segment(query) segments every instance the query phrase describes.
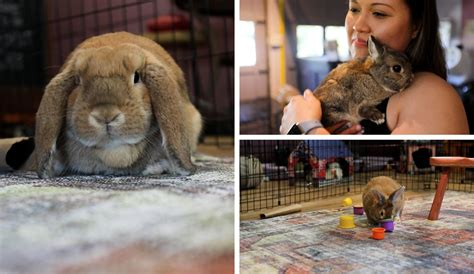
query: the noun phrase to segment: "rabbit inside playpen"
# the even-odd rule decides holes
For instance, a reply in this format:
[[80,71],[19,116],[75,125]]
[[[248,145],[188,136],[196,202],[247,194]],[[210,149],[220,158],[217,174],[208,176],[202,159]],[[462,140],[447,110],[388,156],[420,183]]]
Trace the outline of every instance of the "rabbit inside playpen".
[[391,178],[386,176],[379,176],[371,179],[364,190],[362,196],[363,205],[367,220],[369,225],[378,225],[383,219],[401,220],[403,210],[405,201],[404,193],[406,188]]

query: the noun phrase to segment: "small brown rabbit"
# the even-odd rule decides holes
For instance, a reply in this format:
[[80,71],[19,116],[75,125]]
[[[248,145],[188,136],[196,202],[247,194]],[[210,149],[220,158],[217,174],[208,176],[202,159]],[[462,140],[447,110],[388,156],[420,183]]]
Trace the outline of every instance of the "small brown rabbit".
[[401,218],[404,205],[404,195],[405,187],[400,185],[390,177],[382,176],[371,178],[364,190],[362,196],[363,205],[367,218],[369,224],[376,225],[383,219],[390,219]]
[[79,45],[68,57],[59,74],[54,77],[46,87],[36,118],[35,150],[32,156],[39,177],[52,177],[68,173],[91,174],[135,175],[159,174],[165,172],[176,174],[190,174],[195,168],[191,160],[191,154],[195,150],[202,125],[201,116],[189,99],[183,73],[169,54],[160,46],[153,41],[140,36],[124,32],[117,32],[89,38]]
[[339,65],[333,70],[328,75],[316,89],[313,93],[321,102],[323,111],[322,124],[326,127],[333,125],[344,120],[353,124],[358,124],[361,120],[366,119],[370,120],[378,124],[382,124],[385,119],[385,114],[381,113],[376,107],[380,102],[394,94],[402,91],[412,82],[413,78],[412,68],[408,58],[405,54],[392,50],[376,41],[374,37],[370,36],[368,40],[368,44],[369,56],[362,60],[353,60]]

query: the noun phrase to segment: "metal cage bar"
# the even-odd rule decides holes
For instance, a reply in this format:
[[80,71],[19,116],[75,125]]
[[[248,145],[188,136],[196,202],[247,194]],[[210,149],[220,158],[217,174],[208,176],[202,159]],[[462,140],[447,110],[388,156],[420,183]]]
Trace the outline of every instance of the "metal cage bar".
[[[274,140],[242,140],[240,144],[240,177],[239,181],[240,195],[240,211],[245,212],[310,201],[334,196],[358,193],[362,192],[366,184],[372,177],[381,176],[390,176],[411,191],[434,191],[439,180],[440,170],[429,165],[429,156],[455,156],[474,157],[474,141],[362,141],[310,140],[306,141]],[[452,171],[448,188],[452,190],[470,192],[474,192],[474,169],[459,168]]]
[[[93,0],[72,1],[45,0],[41,1],[10,1],[9,8],[0,9],[0,15],[9,20],[0,22],[0,41],[10,42],[0,44],[0,112],[0,138],[22,135],[32,135],[34,128],[34,117],[45,85],[56,74],[70,52],[82,41],[92,36],[109,32],[124,31],[145,35],[161,44],[172,56],[184,72],[191,99],[203,115],[205,123],[204,134],[226,136],[223,140],[215,138],[215,142],[233,142],[234,118],[233,49],[234,7],[233,1],[189,0],[109,0],[105,1]],[[173,22],[167,29],[151,30],[148,22],[165,17],[184,18],[181,25]],[[26,31],[34,35],[25,47],[19,47],[20,42],[14,39]],[[23,69],[4,65],[15,54],[23,56],[18,62],[18,66],[23,65]],[[27,65],[29,59],[36,60],[35,66]]]

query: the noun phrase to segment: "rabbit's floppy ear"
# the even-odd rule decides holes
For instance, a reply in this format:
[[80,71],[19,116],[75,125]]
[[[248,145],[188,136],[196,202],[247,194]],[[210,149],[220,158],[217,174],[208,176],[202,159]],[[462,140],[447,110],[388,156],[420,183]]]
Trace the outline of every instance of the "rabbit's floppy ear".
[[189,128],[191,117],[185,112],[186,106],[190,103],[184,86],[177,73],[161,63],[155,62],[149,62],[145,67],[143,80],[149,91],[154,114],[158,124],[163,140],[163,146],[167,153],[170,160],[178,165],[178,173],[188,174],[196,169],[191,161],[192,144],[191,135],[192,128]]
[[70,93],[76,85],[76,78],[72,68],[72,62],[66,62],[61,72],[52,79],[46,87],[37,112],[36,117],[35,149],[37,164],[37,172],[40,178],[54,177],[54,158],[56,151],[56,143],[65,119],[66,113],[67,100]]
[[383,45],[374,38],[376,37],[370,36],[368,40],[368,47],[369,55],[373,58],[371,59],[376,60],[381,57],[384,53],[384,49],[385,50]]
[[405,190],[405,186],[403,186],[401,187],[393,192],[393,193],[390,194],[389,199],[392,203],[396,202],[397,200],[401,198],[401,196],[404,192]]

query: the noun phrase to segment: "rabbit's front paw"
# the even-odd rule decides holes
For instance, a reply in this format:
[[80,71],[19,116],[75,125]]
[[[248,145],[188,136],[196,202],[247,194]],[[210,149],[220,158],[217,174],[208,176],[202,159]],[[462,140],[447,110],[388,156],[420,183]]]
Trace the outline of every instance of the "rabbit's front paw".
[[50,160],[48,159],[46,162],[39,165],[38,166],[37,172],[39,177],[43,179],[45,179],[55,177],[54,169],[53,168]]
[[376,119],[378,120],[373,120],[371,119],[372,121],[378,125],[380,125],[384,123],[385,121],[385,115],[386,114],[382,113],[382,118]]
[[367,224],[369,227],[378,227],[379,225],[379,223],[375,221],[368,221]]
[[42,150],[38,147],[36,152],[37,154],[37,173],[39,177],[43,179],[55,177],[58,174],[55,170],[55,162],[56,146],[56,142],[53,142],[53,143],[52,147],[48,150]]
[[146,176],[149,175],[159,175],[163,173],[168,171],[170,168],[170,166],[168,162],[166,161],[161,161],[154,163],[147,166],[146,169],[141,174]]
[[374,107],[362,107],[359,111],[360,115],[365,118],[377,124],[378,125],[383,124],[385,121],[385,114],[381,112],[377,109]]

